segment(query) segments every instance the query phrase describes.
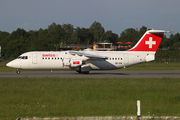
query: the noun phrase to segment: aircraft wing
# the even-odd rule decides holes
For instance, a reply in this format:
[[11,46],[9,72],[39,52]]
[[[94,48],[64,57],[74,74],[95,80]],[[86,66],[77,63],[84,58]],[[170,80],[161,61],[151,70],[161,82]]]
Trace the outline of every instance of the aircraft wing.
[[97,55],[89,53],[88,53],[81,51],[69,51],[70,54],[74,55],[78,54],[77,55],[81,56],[85,56],[90,58],[101,59],[105,59],[109,57]]

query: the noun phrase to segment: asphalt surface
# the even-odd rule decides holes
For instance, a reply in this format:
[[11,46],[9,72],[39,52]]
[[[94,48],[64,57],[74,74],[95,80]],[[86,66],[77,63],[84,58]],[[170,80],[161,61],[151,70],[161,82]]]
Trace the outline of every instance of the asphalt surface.
[[30,78],[41,77],[51,77],[68,78],[154,78],[171,77],[180,78],[180,70],[147,70],[145,71],[90,71],[90,73],[88,74],[78,74],[77,72],[73,71],[21,71],[21,73],[20,74],[16,74],[16,72],[0,72],[0,78],[8,78],[6,77],[15,78],[22,78],[26,77]]

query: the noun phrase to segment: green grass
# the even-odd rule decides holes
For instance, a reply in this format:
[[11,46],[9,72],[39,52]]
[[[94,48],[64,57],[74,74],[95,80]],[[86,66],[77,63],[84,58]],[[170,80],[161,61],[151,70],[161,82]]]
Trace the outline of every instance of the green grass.
[[180,78],[139,78],[135,79],[129,78],[113,78],[109,79],[103,78],[73,78],[75,79],[67,78],[0,78],[0,119],[15,119],[19,117],[30,117],[34,116],[39,117],[51,117],[74,116],[113,116],[132,115],[136,115],[136,101],[141,99],[141,110],[142,116],[149,115],[169,115],[171,116],[176,115],[180,115]]
[[125,69],[118,69],[121,70],[180,70],[180,63],[167,63],[169,64],[163,63],[155,63],[152,62],[148,63],[143,63],[128,67]]

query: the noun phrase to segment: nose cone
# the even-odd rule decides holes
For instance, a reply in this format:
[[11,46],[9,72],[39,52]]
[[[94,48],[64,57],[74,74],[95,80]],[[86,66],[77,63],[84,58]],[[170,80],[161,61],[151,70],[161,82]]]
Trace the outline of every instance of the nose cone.
[[8,63],[5,65],[8,67],[13,67],[13,62],[12,61]]
[[15,68],[20,68],[20,65],[18,61],[14,60],[12,61],[11,61],[5,65],[8,67]]

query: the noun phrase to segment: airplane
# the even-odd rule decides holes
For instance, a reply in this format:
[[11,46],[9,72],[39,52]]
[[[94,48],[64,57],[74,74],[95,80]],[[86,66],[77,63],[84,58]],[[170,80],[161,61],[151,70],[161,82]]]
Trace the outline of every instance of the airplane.
[[149,62],[154,60],[155,58],[155,54],[161,41],[163,37],[164,33],[169,33],[169,31],[159,30],[149,30],[145,32],[145,33],[141,38],[136,44],[134,47],[126,51],[75,51],[71,50],[67,51],[36,51],[28,52],[24,53],[14,60],[13,60],[6,64],[6,66],[17,69],[16,73],[20,75],[20,69],[35,70],[62,70],[69,69],[74,70],[79,73],[89,74],[90,70],[111,70],[123,68],[137,64],[145,62]]

